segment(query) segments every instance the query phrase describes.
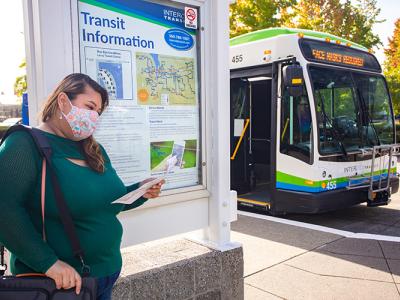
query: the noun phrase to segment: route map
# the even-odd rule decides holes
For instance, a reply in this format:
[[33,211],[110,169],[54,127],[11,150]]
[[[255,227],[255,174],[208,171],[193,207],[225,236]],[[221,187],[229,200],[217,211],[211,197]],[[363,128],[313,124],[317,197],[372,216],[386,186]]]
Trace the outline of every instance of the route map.
[[196,105],[195,68],[195,63],[193,58],[177,57],[157,54],[136,52],[136,59],[137,81],[137,88],[138,104],[143,105]]

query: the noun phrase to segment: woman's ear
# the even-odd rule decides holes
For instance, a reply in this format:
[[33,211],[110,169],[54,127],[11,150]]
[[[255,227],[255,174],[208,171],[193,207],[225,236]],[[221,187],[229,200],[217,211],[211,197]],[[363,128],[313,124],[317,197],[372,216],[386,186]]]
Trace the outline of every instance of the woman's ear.
[[67,109],[71,106],[69,104],[68,106],[69,99],[66,93],[62,92],[57,96],[57,100],[58,106],[60,110],[61,111],[66,114],[70,111]]

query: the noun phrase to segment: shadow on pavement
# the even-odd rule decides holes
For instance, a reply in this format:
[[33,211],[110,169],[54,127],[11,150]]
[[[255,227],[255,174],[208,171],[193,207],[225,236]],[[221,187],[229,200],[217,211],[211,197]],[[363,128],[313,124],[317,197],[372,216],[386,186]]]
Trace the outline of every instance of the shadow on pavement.
[[[346,238],[338,235],[251,217],[239,215],[238,220],[231,225],[233,240],[241,242],[244,248],[245,262],[245,277],[246,277],[282,263],[294,269],[300,269],[308,273],[325,276],[336,276],[348,278],[396,283],[400,283],[400,243],[383,241]],[[352,222],[361,228],[362,217],[368,217],[370,221],[376,217],[375,213],[366,212],[361,206],[347,211],[312,216],[311,221],[315,224],[326,226],[330,223],[338,222],[336,228],[344,230],[349,224],[344,226],[340,225],[343,217],[346,222],[349,216]],[[392,209],[379,208],[379,212],[389,218],[400,218],[399,212]],[[382,227],[395,222],[383,219]],[[289,218],[303,221],[304,216],[292,216]],[[356,212],[358,217],[354,219],[351,211]],[[329,222],[323,220],[329,216],[333,219]],[[310,223],[309,215],[306,221]],[[366,228],[365,232],[371,231]]]
[[294,214],[285,216],[284,218],[297,221],[329,227],[337,229],[359,233],[379,234],[384,235],[400,237],[400,209],[388,206],[374,207],[372,208],[368,207],[364,204],[336,211],[314,215],[296,215]]

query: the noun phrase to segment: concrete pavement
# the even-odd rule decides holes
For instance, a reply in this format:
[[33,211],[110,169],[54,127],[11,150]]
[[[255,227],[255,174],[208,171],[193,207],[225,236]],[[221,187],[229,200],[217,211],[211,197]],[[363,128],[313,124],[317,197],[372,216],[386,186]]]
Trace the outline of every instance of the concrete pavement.
[[392,194],[392,200],[389,205],[372,208],[368,208],[365,204],[327,213],[315,215],[290,215],[285,217],[285,218],[298,221],[326,226],[337,229],[361,233],[381,234],[382,235],[396,236],[400,237],[400,193]]
[[[400,243],[397,242],[347,238],[335,233],[323,232],[252,217],[239,215],[238,221],[232,223],[232,240],[243,243],[244,259],[244,271],[245,299],[364,299],[400,299]],[[316,216],[313,221],[322,225],[354,232],[365,232],[400,236],[400,197],[396,195],[393,199],[391,206],[380,210],[376,208],[372,209],[360,206],[353,208],[342,214],[333,213],[333,219],[323,215]],[[304,216],[302,221],[307,221]]]

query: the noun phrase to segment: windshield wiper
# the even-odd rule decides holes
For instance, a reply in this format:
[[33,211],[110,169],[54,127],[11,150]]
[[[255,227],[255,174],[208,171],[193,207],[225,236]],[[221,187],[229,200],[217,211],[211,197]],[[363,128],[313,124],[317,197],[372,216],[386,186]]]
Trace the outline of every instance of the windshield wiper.
[[[365,115],[367,119],[369,124],[372,128],[374,132],[378,145],[381,145],[381,142],[375,126],[372,121],[371,117],[370,116],[369,109],[366,104],[365,99],[359,88],[357,86],[357,92],[359,95],[361,100],[362,106],[362,111]],[[368,137],[368,125],[367,127],[367,139]]]
[[[348,154],[346,149],[343,143],[341,137],[340,139],[340,134],[334,125],[332,121],[328,116],[326,113],[324,106],[325,100],[324,102],[324,98],[321,93],[320,90],[317,90],[322,103],[321,108],[325,124],[327,121],[330,125],[332,129],[332,134],[333,132],[334,137],[338,144],[342,152],[346,159],[348,158]],[[324,125],[326,131],[326,124],[325,126]]]

